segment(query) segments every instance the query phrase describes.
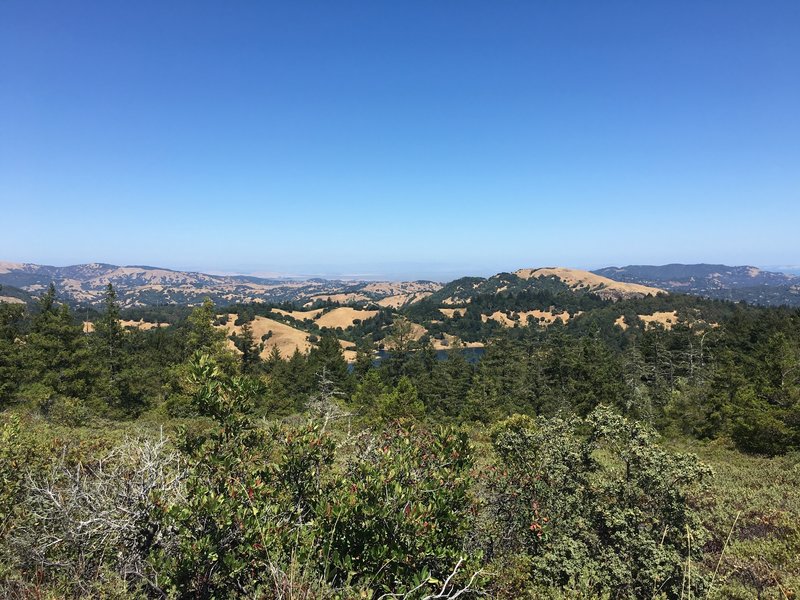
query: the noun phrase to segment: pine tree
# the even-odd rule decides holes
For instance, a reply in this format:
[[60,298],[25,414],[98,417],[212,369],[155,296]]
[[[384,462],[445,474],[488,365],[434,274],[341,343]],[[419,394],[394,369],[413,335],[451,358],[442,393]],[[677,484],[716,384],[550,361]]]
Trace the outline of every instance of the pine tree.
[[104,312],[95,324],[93,339],[97,360],[101,370],[101,386],[109,404],[117,404],[122,396],[118,380],[126,358],[125,350],[123,346],[125,333],[120,322],[120,314],[115,291],[111,283],[109,283],[106,290],[104,301]]
[[442,389],[441,407],[433,407],[446,415],[452,417],[459,417],[463,415],[468,392],[471,386],[475,368],[465,359],[462,343],[458,342],[448,351],[446,360],[440,363],[440,370],[442,374],[439,384]]
[[367,373],[373,369],[373,365],[375,358],[375,352],[374,345],[371,339],[364,339],[357,346],[356,358],[353,369],[353,373],[357,379],[362,379]]
[[378,400],[378,410],[382,419],[387,420],[415,418],[421,418],[425,412],[425,404],[419,399],[417,389],[408,377],[402,376],[393,390],[381,395]]
[[225,334],[223,330],[214,328],[215,311],[215,307],[212,301],[207,297],[201,306],[196,307],[188,317],[189,332],[187,338],[187,348],[189,356],[196,351],[206,352],[212,354],[218,353],[222,348],[222,342],[225,338]]
[[339,390],[346,393],[351,393],[352,387],[347,363],[340,343],[333,335],[325,334],[321,338],[317,347],[313,348],[309,354],[309,365],[315,379],[324,368],[327,376]]
[[21,350],[22,346],[19,340],[22,336],[21,325],[25,309],[24,305],[4,303],[0,302],[0,408],[13,397],[23,376]]
[[260,356],[262,345],[256,344],[253,333],[252,326],[248,320],[242,325],[240,333],[236,337],[236,344],[239,350],[242,352],[241,357],[240,369],[243,374],[252,374],[256,372],[261,361]]
[[386,388],[378,371],[372,368],[364,377],[358,385],[352,399],[353,403],[358,411],[368,417],[374,415],[377,409],[379,399],[386,393]]
[[282,365],[283,360],[279,350],[277,346],[272,346],[272,348],[266,360],[265,359],[264,370],[268,373],[272,373]]
[[32,321],[31,332],[27,337],[23,352],[28,383],[37,385],[41,391],[39,395],[45,410],[57,395],[84,401],[90,397],[96,377],[96,372],[86,338],[80,325],[76,323],[68,306],[56,304],[55,287],[51,284],[48,290],[41,299],[38,312]]

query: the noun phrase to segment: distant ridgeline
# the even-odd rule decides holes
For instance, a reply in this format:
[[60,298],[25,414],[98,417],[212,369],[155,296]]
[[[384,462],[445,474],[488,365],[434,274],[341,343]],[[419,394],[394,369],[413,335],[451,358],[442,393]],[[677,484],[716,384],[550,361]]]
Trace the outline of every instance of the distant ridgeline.
[[688,265],[678,264],[660,266],[636,265],[621,267],[608,267],[594,271],[594,273],[620,281],[658,287],[669,291],[703,296],[711,298],[746,302],[760,305],[777,305],[800,306],[800,276],[775,272],[764,271],[752,266],[741,266],[733,267],[724,265],[702,264]]
[[106,286],[110,283],[114,286],[122,307],[173,305],[198,305],[207,297],[219,306],[257,302],[275,303],[288,302],[311,306],[317,301],[351,305],[370,305],[399,309],[429,298],[446,306],[458,304],[478,295],[540,291],[590,293],[600,298],[615,300],[639,297],[663,291],[696,295],[768,306],[800,306],[800,276],[761,270],[755,267],[700,264],[682,265],[608,267],[591,272],[562,268],[521,269],[513,273],[501,273],[488,278],[466,277],[444,284],[428,281],[392,282],[281,278],[268,278],[234,275],[213,275],[144,266],[119,266],[97,263],[60,267],[21,263],[0,262],[0,285],[6,286],[4,296],[27,301],[42,294],[50,283],[55,283],[59,298],[73,305],[96,306],[101,303]]

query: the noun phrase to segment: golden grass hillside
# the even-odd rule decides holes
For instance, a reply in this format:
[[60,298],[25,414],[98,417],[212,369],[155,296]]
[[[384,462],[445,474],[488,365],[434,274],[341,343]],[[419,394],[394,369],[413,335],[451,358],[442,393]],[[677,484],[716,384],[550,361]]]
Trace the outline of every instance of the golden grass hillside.
[[327,312],[316,318],[315,322],[321,327],[336,328],[340,327],[344,329],[355,324],[355,320],[364,321],[374,317],[378,314],[378,310],[363,310],[350,307],[339,307]]
[[522,269],[515,272],[517,276],[523,279],[554,277],[560,280],[572,289],[591,292],[605,299],[615,300],[641,297],[663,293],[662,289],[637,284],[620,282],[586,271],[561,267],[546,267],[548,268]]
[[490,315],[481,314],[481,318],[484,323],[490,320],[494,320],[507,327],[524,326],[528,324],[529,316],[536,323],[547,326],[559,319],[566,323],[572,318],[580,313],[573,315],[565,311],[557,314],[549,311],[533,310],[527,311],[512,312],[510,319],[507,313],[498,310]]
[[[263,348],[260,354],[262,358],[267,358],[275,346],[278,350],[282,358],[287,359],[297,350],[306,354],[314,345],[309,339],[309,333],[276,320],[261,316],[256,316],[251,322],[252,331],[256,343],[263,343]],[[241,326],[234,324],[239,315],[230,313],[226,323],[217,327],[225,329],[228,336],[241,333]],[[351,362],[355,360],[355,351],[350,349],[353,343],[345,340],[338,340],[344,351],[345,359]],[[232,341],[228,339],[228,347],[238,353],[239,352]]]

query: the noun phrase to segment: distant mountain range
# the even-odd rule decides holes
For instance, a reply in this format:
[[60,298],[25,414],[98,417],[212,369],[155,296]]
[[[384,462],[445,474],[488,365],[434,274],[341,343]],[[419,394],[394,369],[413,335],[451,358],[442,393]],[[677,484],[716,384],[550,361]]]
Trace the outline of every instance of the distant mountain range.
[[521,269],[512,273],[500,273],[489,278],[467,277],[444,284],[429,281],[379,282],[314,279],[305,280],[229,275],[213,275],[145,266],[120,266],[98,263],[59,267],[22,263],[0,262],[0,295],[7,301],[27,301],[43,292],[52,281],[63,299],[73,304],[96,305],[101,303],[107,284],[113,284],[122,307],[180,304],[193,305],[208,297],[220,306],[251,302],[292,302],[305,304],[320,300],[401,308],[427,298],[443,306],[465,305],[476,295],[527,292],[541,290],[591,294],[607,300],[634,298],[665,292],[677,292],[765,305],[800,305],[800,276],[771,272],[748,266],[734,267],[710,264],[608,267],[591,272],[559,267]]
[[307,280],[211,275],[195,272],[186,272],[146,266],[120,266],[98,263],[59,267],[22,263],[0,262],[0,285],[7,287],[1,294],[18,297],[19,293],[11,293],[11,287],[38,296],[53,282],[60,297],[74,304],[96,305],[102,301],[107,286],[110,282],[116,290],[120,304],[124,307],[176,304],[199,304],[207,297],[219,305],[253,302],[292,302],[331,298],[335,301],[386,301],[395,306],[401,306],[421,295],[432,293],[441,288],[441,284],[425,281],[392,283],[360,282],[314,279]]
[[714,264],[671,264],[662,266],[642,265],[633,265],[621,267],[608,267],[594,271],[594,273],[620,281],[657,287],[668,291],[698,295],[711,298],[746,302],[762,305],[783,305],[800,306],[800,276],[796,275],[762,270],[751,266],[730,266]]

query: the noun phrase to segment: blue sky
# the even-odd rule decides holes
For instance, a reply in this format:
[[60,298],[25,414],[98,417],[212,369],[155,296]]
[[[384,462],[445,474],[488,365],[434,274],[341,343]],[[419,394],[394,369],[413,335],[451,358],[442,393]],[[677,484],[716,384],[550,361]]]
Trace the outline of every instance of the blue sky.
[[0,260],[66,264],[95,261],[217,271],[446,277],[544,265],[588,267],[637,263],[698,262],[768,265],[800,265],[800,1],[582,2],[391,1],[335,2],[48,2],[5,0],[0,6]]

